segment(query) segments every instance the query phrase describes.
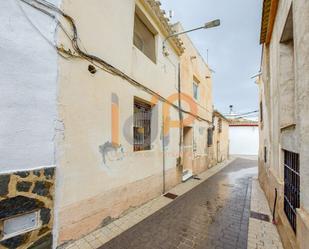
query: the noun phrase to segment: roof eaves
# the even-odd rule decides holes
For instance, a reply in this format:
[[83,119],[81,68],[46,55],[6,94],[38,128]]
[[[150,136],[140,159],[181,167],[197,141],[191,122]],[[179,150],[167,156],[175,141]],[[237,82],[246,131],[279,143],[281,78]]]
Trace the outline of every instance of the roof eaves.
[[[170,24],[170,20],[165,15],[165,11],[161,9],[161,2],[157,0],[144,0],[150,7],[153,12],[157,18],[164,30],[167,36],[172,34],[176,32],[175,31],[173,27],[174,26]],[[184,51],[186,49],[184,48],[183,43],[179,37],[175,36],[170,38],[170,41],[174,47],[178,50],[180,56]]]
[[276,16],[278,7],[278,4],[279,0],[264,0],[263,5],[262,19],[261,28],[260,40],[260,44],[269,43],[271,39],[273,29]]

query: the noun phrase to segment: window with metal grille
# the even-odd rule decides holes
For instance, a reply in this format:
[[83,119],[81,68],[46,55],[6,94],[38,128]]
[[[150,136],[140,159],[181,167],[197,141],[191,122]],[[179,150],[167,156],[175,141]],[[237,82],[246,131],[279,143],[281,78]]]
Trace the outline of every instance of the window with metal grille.
[[212,146],[213,142],[213,128],[208,128],[207,137],[207,143],[209,147]]
[[223,119],[219,118],[218,123],[218,132],[221,133],[222,131],[222,120]]
[[284,150],[284,210],[287,217],[295,233],[296,233],[296,217],[297,217],[296,213],[296,209],[300,207],[300,182],[299,159],[299,155],[295,153],[288,151]]
[[133,129],[134,137],[134,151],[138,151],[149,150],[151,149],[151,125],[152,107],[151,105],[139,100],[135,99],[134,102],[134,131]]
[[260,102],[260,122],[263,122],[263,104],[264,103]]

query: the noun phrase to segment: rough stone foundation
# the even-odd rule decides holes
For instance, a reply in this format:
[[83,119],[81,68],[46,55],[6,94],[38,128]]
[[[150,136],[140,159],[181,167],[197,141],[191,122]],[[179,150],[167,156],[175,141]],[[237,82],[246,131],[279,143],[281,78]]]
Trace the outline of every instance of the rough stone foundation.
[[[13,173],[0,175],[0,248],[2,249],[6,248],[13,249],[24,248],[35,249],[42,248],[47,249],[52,247],[52,237],[53,215],[54,192],[55,172],[55,168],[47,168],[30,171],[14,172]],[[4,221],[7,219],[35,211],[39,211],[40,227],[36,230],[32,231],[1,241],[3,237],[2,231]]]

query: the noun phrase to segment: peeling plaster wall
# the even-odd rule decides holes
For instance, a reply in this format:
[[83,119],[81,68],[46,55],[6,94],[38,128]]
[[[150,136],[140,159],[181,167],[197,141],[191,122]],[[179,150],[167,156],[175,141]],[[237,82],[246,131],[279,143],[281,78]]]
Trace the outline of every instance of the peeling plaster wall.
[[[280,0],[271,41],[269,47],[264,44],[263,64],[262,62],[263,74],[259,84],[260,94],[260,98],[263,102],[264,110],[264,121],[260,125],[260,137],[259,179],[271,206],[274,201],[274,189],[278,188],[278,206],[276,211],[278,222],[278,228],[284,244],[286,248],[299,248],[304,249],[308,247],[309,225],[309,196],[308,192],[309,184],[309,115],[309,26],[309,2],[305,0]],[[294,233],[289,223],[283,210],[284,186],[284,176],[283,155],[282,148],[297,153],[300,155],[300,185],[301,191],[300,196],[301,202],[300,207],[297,211],[297,234]],[[283,33],[290,8],[293,10],[293,28],[294,44],[290,43],[281,43],[281,37]],[[270,160],[266,163],[263,162],[264,155],[263,148],[266,144],[269,150],[268,155]]]
[[[182,99],[182,108],[192,112],[190,102],[197,107],[196,114],[204,118],[206,120],[196,120],[191,124],[187,125],[193,128],[193,149],[192,156],[193,154],[192,169],[194,175],[206,170],[211,165],[213,157],[213,147],[208,147],[207,142],[207,133],[212,124],[213,105],[212,76],[210,69],[188,36],[185,34],[181,36],[185,49],[180,61],[180,69],[181,67],[180,75]],[[197,101],[193,97],[193,82],[198,83],[199,89],[199,97]],[[178,23],[174,25],[177,32],[183,31],[183,27]],[[188,116],[184,114],[184,119],[188,119]],[[186,99],[185,95],[190,97]]]
[[[78,238],[105,224],[107,220],[111,220],[120,216],[124,211],[137,206],[161,194],[163,190],[162,117],[162,103],[156,103],[153,119],[156,129],[152,129],[152,149],[148,151],[133,152],[133,146],[127,138],[133,135],[132,116],[134,112],[134,96],[149,102],[153,97],[149,94],[134,87],[120,78],[98,69],[96,74],[90,74],[88,70],[89,62],[84,60],[68,60],[60,59],[59,75],[60,79],[59,106],[60,116],[64,123],[65,129],[64,136],[60,143],[63,152],[60,156],[60,165],[58,173],[58,205],[59,213],[58,224],[58,245],[62,244],[67,241]],[[145,9],[141,1],[137,1],[141,10],[145,12],[151,23],[158,31],[156,38],[156,46],[157,64],[154,63],[133,45],[133,26],[135,1],[111,0],[104,1],[98,0],[93,0],[91,5],[82,0],[67,1],[61,6],[64,11],[75,19],[81,43],[89,53],[99,56],[133,78],[167,98],[171,95],[177,93],[179,58],[173,50],[168,58],[164,57],[162,53],[162,45],[163,36],[162,31],[149,13]],[[165,150],[166,156],[165,161],[166,189],[180,182],[180,176],[177,165],[177,159],[179,155],[179,128],[173,128],[165,139],[170,142]],[[112,105],[115,101],[119,103],[119,125],[112,124]],[[119,130],[119,140],[120,144],[118,148],[112,148],[112,129],[115,125]],[[170,108],[170,118],[178,121],[179,115],[175,109]],[[58,35],[60,41],[67,45],[66,38],[62,33]]]
[[[51,165],[55,165],[54,150],[54,124],[57,117],[56,105],[57,79],[57,53],[43,37],[53,41],[55,25],[50,18],[39,12],[21,3],[23,10],[18,6],[19,0],[2,0],[0,3],[0,51],[1,55],[0,66],[0,169],[0,173],[14,170],[34,168],[38,166]],[[60,0],[50,0],[52,3],[59,4]],[[40,35],[37,29],[41,31]]]
[[230,143],[229,145],[230,139],[229,122],[224,119],[221,118],[221,128],[221,132],[219,132],[219,121],[220,117],[216,116],[215,114],[214,121],[214,125],[215,127],[213,141],[214,159],[216,163],[219,163],[229,158],[229,151]]

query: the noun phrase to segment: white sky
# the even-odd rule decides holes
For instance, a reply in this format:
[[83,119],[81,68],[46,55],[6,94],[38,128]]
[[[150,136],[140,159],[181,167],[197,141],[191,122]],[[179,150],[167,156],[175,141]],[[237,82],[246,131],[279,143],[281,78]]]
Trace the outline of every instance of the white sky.
[[221,19],[221,27],[211,30],[202,30],[191,33],[190,36],[195,45],[206,60],[207,48],[209,51],[209,65],[215,72],[213,75],[214,80],[213,85],[214,100],[215,108],[224,113],[228,112],[230,104],[234,105],[234,110],[239,113],[242,113],[258,109],[258,90],[256,85],[251,77],[259,72],[260,67],[261,53],[261,47],[259,43],[260,28],[262,7],[262,0],[161,0],[162,7],[168,14],[168,10],[174,10],[174,16],[172,22],[180,21],[185,29],[189,29],[197,27],[208,21],[215,19]]

